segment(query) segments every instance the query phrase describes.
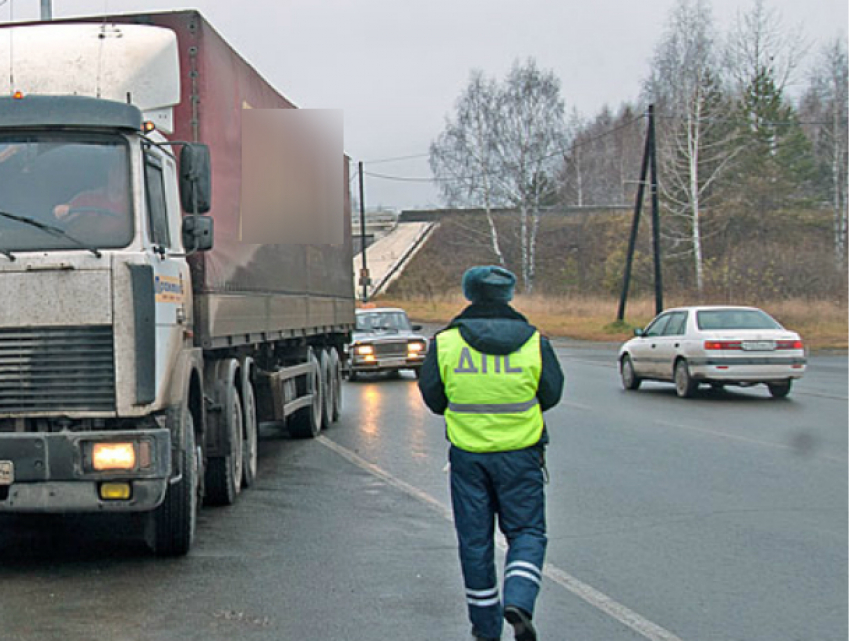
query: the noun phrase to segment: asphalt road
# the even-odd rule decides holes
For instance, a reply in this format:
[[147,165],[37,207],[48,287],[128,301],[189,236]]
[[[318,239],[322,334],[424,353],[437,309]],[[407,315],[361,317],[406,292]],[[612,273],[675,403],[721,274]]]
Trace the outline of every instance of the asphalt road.
[[[553,441],[549,449],[549,556],[537,620],[542,639],[599,641],[652,640],[830,641],[848,639],[848,547],[848,368],[847,357],[816,357],[788,399],[776,401],[761,389],[702,392],[695,400],[678,400],[671,386],[647,384],[638,392],[623,392],[608,347],[563,343],[557,347],[568,379],[564,402],[546,415]],[[441,419],[427,414],[410,375],[400,380],[377,379],[345,384],[344,418],[317,441],[295,441],[271,426],[263,430],[259,483],[232,507],[203,511],[196,546],[186,559],[164,561],[150,557],[126,521],[68,518],[1,518],[0,528],[0,641],[24,639],[206,640],[231,639],[402,640],[469,639],[455,544],[447,507],[446,447]]]

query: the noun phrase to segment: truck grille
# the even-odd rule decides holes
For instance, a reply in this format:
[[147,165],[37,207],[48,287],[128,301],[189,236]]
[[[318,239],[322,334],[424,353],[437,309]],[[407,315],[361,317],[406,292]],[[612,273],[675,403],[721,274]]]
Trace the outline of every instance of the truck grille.
[[113,336],[110,325],[81,327],[0,329],[0,414],[39,412],[88,411],[110,411],[115,409],[115,385]]
[[408,344],[408,341],[404,341],[382,342],[374,344],[374,353],[378,356],[406,356],[408,352],[407,348]]

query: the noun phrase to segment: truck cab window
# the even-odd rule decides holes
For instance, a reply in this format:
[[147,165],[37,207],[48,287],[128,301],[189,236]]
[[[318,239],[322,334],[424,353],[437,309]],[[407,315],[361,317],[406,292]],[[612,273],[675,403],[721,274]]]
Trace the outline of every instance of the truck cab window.
[[152,244],[158,247],[169,248],[171,244],[168,222],[163,173],[160,161],[153,156],[147,154],[145,164],[146,195],[150,237]]

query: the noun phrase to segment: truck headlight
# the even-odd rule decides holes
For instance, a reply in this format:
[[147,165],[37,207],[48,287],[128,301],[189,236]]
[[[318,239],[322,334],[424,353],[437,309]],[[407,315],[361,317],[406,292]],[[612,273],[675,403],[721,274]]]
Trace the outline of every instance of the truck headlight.
[[368,355],[373,354],[374,350],[373,346],[369,345],[359,345],[355,347],[355,353],[359,355]]
[[95,471],[120,470],[133,470],[136,466],[136,447],[134,443],[130,442],[123,443],[94,443],[92,450],[92,465]]

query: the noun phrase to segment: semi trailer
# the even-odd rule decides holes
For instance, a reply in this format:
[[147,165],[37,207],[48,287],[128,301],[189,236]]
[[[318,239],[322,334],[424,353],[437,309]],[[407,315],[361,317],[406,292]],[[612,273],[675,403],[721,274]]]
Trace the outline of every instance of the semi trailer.
[[131,513],[157,555],[184,555],[191,548],[200,504],[230,504],[257,479],[258,424],[272,420],[298,437],[313,437],[340,415],[342,359],[355,321],[347,161],[340,153],[338,170],[343,209],[329,214],[344,228],[341,245],[251,244],[240,242],[241,160],[241,116],[245,109],[292,109],[296,107],[272,87],[195,10],[5,26],[0,29],[0,67],[8,65],[8,92],[0,98],[0,513]]

